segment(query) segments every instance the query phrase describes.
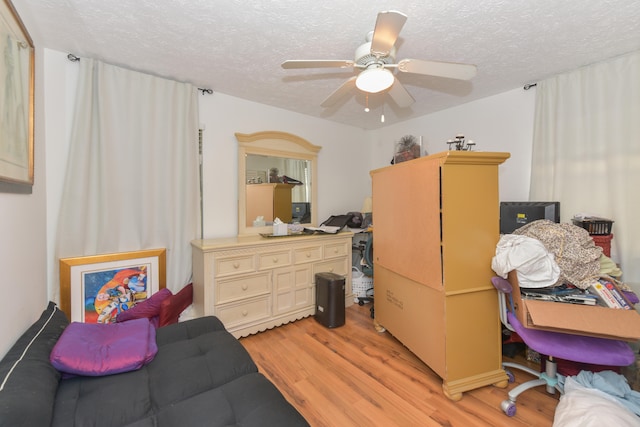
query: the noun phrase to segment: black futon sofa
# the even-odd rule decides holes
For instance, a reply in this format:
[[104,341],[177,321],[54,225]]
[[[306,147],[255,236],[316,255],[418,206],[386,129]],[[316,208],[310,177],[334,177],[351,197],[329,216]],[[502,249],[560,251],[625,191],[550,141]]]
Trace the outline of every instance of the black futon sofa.
[[28,329],[0,362],[0,426],[65,426],[170,427],[213,426],[309,426],[305,420],[268,379],[259,373],[249,354],[216,317],[203,317],[159,328],[156,334],[158,352],[150,363],[138,370],[113,375],[93,377],[79,376],[64,378],[49,362],[51,350],[69,322],[63,312],[53,303],[49,303],[39,320]]

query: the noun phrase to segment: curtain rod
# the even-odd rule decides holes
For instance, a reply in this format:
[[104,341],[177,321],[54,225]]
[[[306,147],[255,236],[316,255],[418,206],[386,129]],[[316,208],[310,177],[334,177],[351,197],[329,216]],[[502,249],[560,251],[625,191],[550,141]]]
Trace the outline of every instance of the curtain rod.
[[524,90],[528,90],[532,88],[533,87],[537,86],[537,83],[528,83],[530,84],[525,84],[523,88]]
[[[70,52],[67,56],[68,60],[72,62],[79,62],[80,60],[81,59],[77,56],[71,53]],[[213,94],[213,90],[208,88],[197,88],[197,90],[202,92],[203,96],[205,93],[210,95]]]

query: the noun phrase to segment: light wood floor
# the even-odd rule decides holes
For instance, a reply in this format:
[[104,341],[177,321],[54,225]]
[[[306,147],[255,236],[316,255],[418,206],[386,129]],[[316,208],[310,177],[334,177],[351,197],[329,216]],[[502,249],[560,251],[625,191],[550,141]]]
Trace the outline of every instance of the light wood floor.
[[[314,427],[382,426],[386,427],[431,426],[551,426],[559,395],[547,395],[542,386],[529,390],[519,397],[516,416],[510,419],[500,410],[500,402],[506,398],[507,391],[521,382],[532,379],[531,375],[515,370],[516,382],[505,389],[489,386],[464,393],[460,401],[454,402],[443,396],[441,379],[422,362],[387,332],[379,333],[374,329],[368,305],[362,306],[354,305],[346,309],[346,325],[338,328],[327,329],[311,317],[241,339],[241,343],[247,348],[262,373],[267,376]],[[469,358],[473,358],[474,348],[468,348]]]

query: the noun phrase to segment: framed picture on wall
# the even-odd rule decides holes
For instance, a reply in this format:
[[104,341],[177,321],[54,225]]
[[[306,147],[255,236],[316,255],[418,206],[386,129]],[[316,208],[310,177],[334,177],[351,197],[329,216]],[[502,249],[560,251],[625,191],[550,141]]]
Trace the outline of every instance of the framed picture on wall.
[[0,142],[0,181],[11,183],[33,185],[34,169],[33,149],[34,139],[34,47],[33,42],[11,2],[7,0],[0,0],[0,51],[2,55],[0,59]]
[[60,290],[61,308],[71,321],[90,323],[112,323],[120,312],[130,309],[166,286],[166,249],[153,249],[147,250],[60,259]]

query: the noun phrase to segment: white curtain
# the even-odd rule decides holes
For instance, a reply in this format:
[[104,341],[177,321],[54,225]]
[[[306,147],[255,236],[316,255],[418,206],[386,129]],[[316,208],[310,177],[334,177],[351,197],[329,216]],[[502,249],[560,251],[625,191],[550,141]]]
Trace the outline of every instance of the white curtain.
[[292,202],[310,202],[310,188],[311,184],[307,166],[308,162],[297,159],[285,159],[285,170],[288,176],[303,182],[303,184],[294,186],[292,190]]
[[191,240],[198,237],[199,218],[198,165],[198,113],[197,90],[194,86],[128,70],[90,59],[81,58],[69,154],[57,238],[58,258],[162,248],[167,250],[167,288],[175,292],[188,283],[191,273]]
[[611,257],[621,265],[624,281],[634,286],[636,291],[640,291],[640,192],[637,187],[640,182],[640,50],[605,62],[592,65],[537,83],[530,200],[535,201],[557,200],[561,202],[562,222],[569,222],[575,214],[586,213],[614,220]]

